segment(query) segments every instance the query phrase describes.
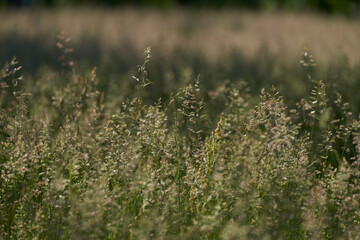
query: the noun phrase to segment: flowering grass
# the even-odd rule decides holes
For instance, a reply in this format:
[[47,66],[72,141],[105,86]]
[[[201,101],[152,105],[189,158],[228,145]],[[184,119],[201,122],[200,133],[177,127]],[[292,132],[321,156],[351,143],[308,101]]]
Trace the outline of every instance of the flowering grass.
[[[110,90],[106,94],[98,90],[102,80],[96,76],[96,68],[84,74],[78,72],[67,54],[71,53],[66,35],[62,34],[59,38],[62,68],[57,72],[49,71],[39,79],[39,88],[36,93],[27,92],[19,64],[15,58],[3,67],[1,79],[0,148],[0,239],[360,239],[360,148],[359,119],[351,113],[349,106],[338,93],[333,100],[331,90],[323,82],[313,78],[314,60],[305,48],[301,62],[307,77],[309,93],[292,109],[288,108],[283,98],[274,87],[262,90],[259,98],[254,97],[245,82],[229,83],[220,91],[213,93],[224,102],[221,110],[211,111],[211,105],[203,99],[200,76],[191,81],[183,80],[184,86],[168,94],[167,100],[159,99],[150,105],[141,99],[157,83],[151,79],[147,69],[151,56],[151,48],[145,50],[145,61],[128,85],[134,95],[117,104]],[[51,94],[49,81],[63,83]]]

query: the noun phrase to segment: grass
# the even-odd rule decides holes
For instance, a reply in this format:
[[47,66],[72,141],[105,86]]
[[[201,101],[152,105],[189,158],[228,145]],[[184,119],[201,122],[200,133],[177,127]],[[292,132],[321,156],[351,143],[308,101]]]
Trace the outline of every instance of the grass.
[[[128,8],[110,9],[78,8],[80,9],[22,9],[15,11],[4,11],[0,13],[0,35],[0,64],[16,56],[24,67],[23,74],[26,79],[26,89],[34,93],[44,87],[44,81],[38,81],[50,71],[61,71],[61,66],[57,59],[62,53],[54,46],[57,41],[56,36],[64,28],[71,37],[71,47],[75,50],[71,55],[79,74],[84,74],[95,66],[100,80],[99,90],[106,93],[106,97],[116,96],[111,102],[117,105],[129,97],[133,97],[133,86],[128,80],[137,71],[136,66],[142,59],[142,51],[151,44],[155,56],[148,66],[154,86],[150,86],[143,99],[147,103],[151,103],[160,97],[168,101],[169,92],[175,91],[193,79],[200,73],[204,81],[200,83],[202,95],[207,102],[211,101],[211,109],[219,109],[214,115],[221,111],[222,102],[213,101],[215,95],[226,87],[226,82],[235,83],[241,80],[246,81],[251,89],[253,96],[258,96],[262,88],[270,88],[273,84],[281,93],[290,107],[294,107],[301,98],[310,93],[306,75],[298,63],[303,46],[307,46],[316,57],[318,67],[314,73],[315,79],[322,79],[327,87],[336,89],[350,105],[352,111],[357,115],[360,110],[360,96],[356,93],[359,87],[359,50],[358,41],[360,34],[358,19],[350,19],[310,14],[268,13],[255,13],[243,11],[215,11],[207,10],[197,11],[176,9],[167,11]],[[55,88],[64,86],[62,81],[47,81],[46,85],[51,85]],[[42,95],[35,94],[36,99]],[[45,95],[53,94],[52,90]]]
[[[15,11],[7,10],[1,12],[0,19],[3,23],[0,28],[2,39],[18,36],[14,41],[23,41],[23,44],[30,44],[34,41],[42,45],[42,50],[52,52],[56,34],[64,28],[70,35],[79,55],[84,58],[91,58],[91,54],[83,55],[79,51],[88,51],[88,47],[96,47],[92,51],[100,50],[99,56],[109,54],[110,50],[120,50],[131,45],[135,52],[141,55],[143,50],[150,45],[156,50],[162,50],[156,54],[169,54],[180,47],[186,51],[199,53],[214,61],[230,51],[236,50],[248,57],[254,57],[264,45],[268,47],[270,52],[277,55],[281,54],[286,62],[290,59],[297,61],[300,49],[305,45],[309,45],[319,64],[332,62],[334,57],[344,54],[352,65],[360,61],[357,52],[359,48],[357,40],[360,34],[359,20],[310,13],[296,14],[278,12],[272,13],[261,13],[233,10],[216,11],[208,10],[192,10],[176,9],[164,11],[154,9],[118,8],[104,9],[88,8],[70,8],[68,9],[22,9]],[[16,49],[1,50],[12,57]],[[38,28],[32,28],[35,24]],[[99,59],[95,59],[99,64]]]
[[[360,174],[360,122],[356,112],[359,106],[352,97],[358,72],[347,63],[334,63],[350,87],[338,86],[335,78],[321,80],[317,78],[325,65],[314,60],[308,49],[304,49],[293,69],[281,64],[275,54],[262,50],[265,55],[251,59],[231,55],[220,56],[222,60],[227,59],[222,66],[211,65],[211,61],[203,63],[207,57],[175,52],[179,57],[171,64],[149,48],[145,50],[143,63],[116,75],[114,58],[108,65],[101,62],[98,70],[72,58],[77,50],[76,38],[71,42],[63,31],[57,38],[57,55],[61,57],[55,66],[42,66],[35,71],[23,69],[15,58],[5,64],[1,73],[0,152],[0,239],[360,239],[360,221]],[[231,76],[235,68],[225,66],[235,59],[243,71],[250,66],[255,67],[247,73],[245,80],[234,79],[219,83],[206,72],[206,67],[215,66],[208,71]],[[286,92],[267,85],[278,83],[280,87],[296,85]],[[297,83],[303,83],[303,90],[294,95]],[[126,54],[130,62],[139,58]],[[195,69],[202,70],[200,77],[195,75]],[[185,64],[183,60],[193,58],[193,62]],[[269,73],[280,73],[273,78]],[[298,72],[301,77],[292,79]],[[347,99],[353,100],[354,104],[347,103]]]

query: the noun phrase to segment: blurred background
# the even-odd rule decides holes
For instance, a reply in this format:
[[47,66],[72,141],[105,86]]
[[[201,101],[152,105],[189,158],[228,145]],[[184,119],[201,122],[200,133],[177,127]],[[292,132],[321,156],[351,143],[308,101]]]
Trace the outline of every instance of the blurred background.
[[249,9],[262,10],[272,10],[277,9],[294,10],[298,11],[301,10],[317,10],[331,13],[354,14],[359,10],[359,0],[340,0],[342,1],[334,0],[1,0],[0,3],[4,6],[29,6],[40,5],[53,6],[76,5],[92,4],[95,5],[131,5],[144,6],[144,5],[160,7],[186,6],[197,7],[214,7],[218,8],[225,7],[245,7]]
[[[200,74],[201,93],[206,102],[216,115],[222,108],[225,88],[240,81],[246,81],[255,100],[259,94],[260,89],[276,86],[290,107],[295,107],[297,102],[309,95],[308,72],[300,64],[304,47],[310,50],[317,64],[311,73],[315,79],[320,79],[324,81],[329,90],[329,100],[339,92],[350,105],[352,110],[358,115],[360,108],[360,40],[360,0],[166,0],[0,0],[0,64],[3,65],[15,55],[23,67],[22,72],[26,89],[33,94],[33,104],[44,104],[45,100],[49,102],[54,91],[65,84],[66,80],[53,75],[64,68],[63,52],[77,74],[87,74],[96,66],[99,80],[99,88],[104,92],[109,104],[109,109],[115,109],[125,99],[141,93],[147,102],[152,103],[159,98],[166,100],[171,92],[187,84]],[[144,92],[135,91],[135,81],[130,77],[136,75],[137,65],[144,61],[143,52],[148,46],[152,46],[152,57],[148,66],[149,77],[153,84]],[[59,38],[60,31],[64,36]]]

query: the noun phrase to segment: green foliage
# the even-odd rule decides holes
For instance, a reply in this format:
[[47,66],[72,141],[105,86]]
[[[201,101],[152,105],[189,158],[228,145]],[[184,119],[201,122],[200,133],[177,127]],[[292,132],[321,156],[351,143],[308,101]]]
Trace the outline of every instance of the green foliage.
[[230,7],[228,6],[244,7],[261,10],[272,10],[276,9],[295,10],[300,10],[309,9],[333,13],[350,14],[357,5],[359,0],[340,0],[342,1],[334,0],[190,0],[117,0],[32,0],[28,1],[14,0],[0,0],[0,6],[5,5],[39,4],[50,5],[54,6],[86,4],[117,5],[126,5],[130,4],[134,5],[147,5],[159,7],[167,7],[177,5],[185,5],[199,7]]
[[[0,116],[0,238],[5,239],[252,239],[359,239],[360,235],[360,184],[359,179],[360,145],[359,120],[354,117],[339,93],[333,104],[329,102],[328,90],[322,81],[314,81],[309,71],[310,94],[299,103],[297,109],[289,110],[284,100],[273,86],[270,91],[262,90],[259,101],[255,103],[248,87],[244,82],[229,86],[223,90],[225,102],[213,128],[205,111],[208,107],[202,97],[199,77],[170,96],[168,101],[159,100],[153,104],[145,104],[141,97],[124,100],[116,109],[108,108],[113,105],[100,90],[95,67],[90,74],[79,75],[73,65],[63,64],[64,69],[58,73],[48,73],[47,78],[64,80],[65,84],[50,96],[42,98],[45,103],[33,106],[32,97],[21,88],[16,91],[6,91],[17,87],[20,69],[15,60],[5,65],[1,85],[3,95]],[[150,82],[146,68],[150,58],[150,47],[145,52],[145,63],[138,67],[139,76],[134,78],[141,91],[146,91]],[[305,49],[302,64],[307,67],[315,66],[309,54]],[[39,116],[32,112],[44,112]]]

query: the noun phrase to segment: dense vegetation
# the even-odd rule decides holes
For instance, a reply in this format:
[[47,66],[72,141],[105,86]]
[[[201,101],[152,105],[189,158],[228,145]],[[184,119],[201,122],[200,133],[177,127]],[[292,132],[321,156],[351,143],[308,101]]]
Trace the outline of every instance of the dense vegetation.
[[[142,52],[148,46],[152,46],[154,56],[148,67],[153,85],[148,86],[147,92],[135,92],[149,105],[161,97],[164,101],[168,101],[169,93],[182,87],[201,74],[201,95],[208,106],[207,111],[215,115],[221,111],[224,103],[220,96],[228,84],[235,84],[239,81],[246,81],[250,89],[250,95],[256,101],[262,88],[270,89],[273,84],[284,98],[286,105],[292,108],[310,92],[306,74],[298,63],[304,45],[309,47],[316,59],[318,67],[312,70],[313,78],[323,80],[327,88],[334,89],[343,95],[344,101],[348,102],[352,111],[356,116],[360,111],[360,96],[357,91],[360,87],[360,20],[311,14],[259,13],[236,11],[200,11],[177,9],[166,11],[128,8],[122,9],[70,9],[22,9],[15,11],[5,11],[0,14],[0,58],[1,65],[15,55],[23,67],[22,72],[26,80],[24,84],[27,91],[34,93],[32,100],[35,106],[42,105],[44,96],[51,96],[54,88],[64,87],[65,81],[58,79],[51,81],[44,81],[51,71],[60,71],[61,65],[58,61],[61,51],[55,47],[56,37],[60,30],[65,29],[71,37],[70,47],[74,49],[70,56],[76,63],[77,73],[83,75],[96,65],[97,75],[101,80],[98,87],[100,92],[104,92],[107,102],[112,104],[107,109],[112,109],[128,98],[134,97],[134,83],[128,80],[136,71],[136,65],[142,61]],[[331,91],[329,96],[333,101],[336,97],[335,91]]]
[[167,7],[177,5],[183,5],[195,7],[235,7],[244,7],[252,9],[263,10],[285,9],[286,10],[313,10],[333,13],[352,14],[359,12],[359,0],[343,0],[339,1],[329,0],[0,0],[0,4],[7,6],[15,5],[19,6],[24,5],[44,5],[57,6],[83,4],[114,5],[147,5],[159,7]]
[[[207,80],[200,76],[193,78],[191,71],[183,71],[175,81],[183,87],[170,91],[162,98],[155,100],[150,97],[158,95],[156,84],[162,84],[151,78],[147,68],[151,62],[151,48],[146,48],[144,64],[137,66],[137,73],[125,82],[113,82],[106,89],[96,69],[79,71],[71,56],[72,50],[66,33],[58,35],[61,69],[43,68],[36,76],[36,81],[26,84],[27,79],[21,76],[22,68],[15,58],[4,65],[1,77],[0,152],[0,238],[7,239],[244,239],[360,239],[360,121],[337,90],[315,78],[316,64],[307,49],[303,50],[301,61],[306,82],[306,94],[290,108],[274,86],[263,89],[258,99],[245,81],[229,81],[213,92],[203,92],[202,87]],[[119,98],[121,87],[127,92],[124,98]]]

